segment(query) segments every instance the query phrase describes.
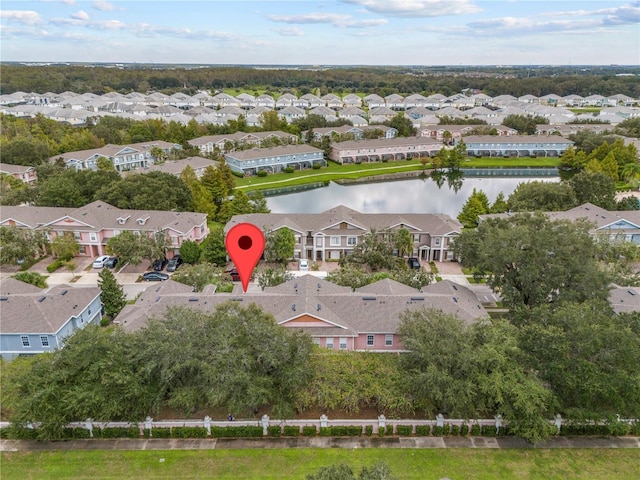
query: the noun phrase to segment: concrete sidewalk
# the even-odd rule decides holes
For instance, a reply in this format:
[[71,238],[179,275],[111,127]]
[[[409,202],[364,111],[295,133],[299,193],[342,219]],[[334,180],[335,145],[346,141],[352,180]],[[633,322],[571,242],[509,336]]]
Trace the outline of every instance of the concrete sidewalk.
[[30,451],[73,450],[199,450],[222,449],[273,449],[296,448],[343,448],[347,449],[366,448],[435,449],[452,448],[530,449],[555,449],[560,448],[569,449],[578,448],[582,449],[629,448],[640,449],[640,437],[553,437],[539,444],[533,445],[517,437],[448,437],[303,437],[256,439],[219,438],[215,439],[95,439],[48,442],[20,440],[0,440],[0,452]]

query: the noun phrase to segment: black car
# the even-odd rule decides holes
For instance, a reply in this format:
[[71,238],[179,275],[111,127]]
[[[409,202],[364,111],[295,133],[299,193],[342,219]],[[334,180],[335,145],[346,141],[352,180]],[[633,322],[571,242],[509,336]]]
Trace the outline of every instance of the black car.
[[109,257],[109,258],[104,264],[105,267],[110,268],[115,268],[118,262],[118,257]]
[[163,270],[165,267],[167,263],[167,259],[165,258],[157,260],[153,263],[153,270],[158,272]]
[[419,269],[420,267],[420,263],[417,257],[410,257],[408,260],[408,264],[411,269]]
[[162,281],[167,280],[169,279],[169,275],[164,273],[156,272],[147,272],[142,275],[143,280],[148,281]]
[[183,264],[183,260],[181,259],[179,255],[177,255],[171,259],[167,264],[166,269],[169,272],[174,272],[179,266]]

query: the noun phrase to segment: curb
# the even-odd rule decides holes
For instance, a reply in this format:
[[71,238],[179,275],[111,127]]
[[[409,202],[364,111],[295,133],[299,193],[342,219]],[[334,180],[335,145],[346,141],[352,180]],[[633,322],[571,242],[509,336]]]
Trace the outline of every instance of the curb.
[[555,437],[534,445],[516,437],[395,437],[391,438],[315,437],[290,437],[292,438],[248,439],[216,438],[212,439],[91,439],[60,441],[0,440],[0,452],[80,450],[179,450],[254,449],[317,448],[339,448],[348,449],[371,448],[429,449],[457,448],[484,449],[562,449],[579,448],[583,449],[626,448],[640,449],[640,437]]

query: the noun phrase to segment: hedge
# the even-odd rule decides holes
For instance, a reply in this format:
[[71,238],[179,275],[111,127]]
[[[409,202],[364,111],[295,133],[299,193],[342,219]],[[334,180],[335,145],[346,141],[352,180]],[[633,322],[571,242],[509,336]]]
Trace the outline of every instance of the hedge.
[[73,428],[69,427],[63,429],[63,438],[74,439],[79,439],[90,438],[90,434],[88,429],[80,427]]
[[362,435],[362,426],[332,426],[330,427],[322,427],[320,430],[320,436],[328,437],[331,436],[358,436]]
[[171,438],[171,428],[167,427],[155,427],[151,430],[145,428],[142,435],[146,438]]
[[305,436],[315,436],[317,433],[317,428],[314,426],[303,426],[302,431],[302,435]]
[[419,436],[429,436],[431,432],[431,429],[429,425],[418,425],[420,426],[416,426],[416,435]]
[[57,259],[46,267],[46,268],[49,273],[53,273],[54,272],[64,265],[65,263],[63,260]]
[[175,427],[171,428],[171,437],[176,438],[206,438],[208,434],[206,427],[190,427],[184,426],[182,427]]
[[413,426],[411,425],[397,425],[396,430],[397,435],[402,436],[412,436],[413,430]]
[[281,434],[281,428],[278,424],[273,426],[268,426],[267,429],[267,433],[269,437],[279,437]]
[[263,437],[263,431],[262,427],[258,426],[238,426],[236,427],[212,427],[211,432],[212,436],[216,438],[221,438],[225,437],[236,438]]
[[372,436],[373,432],[373,427],[372,425],[369,425],[365,426],[365,435],[368,436]]
[[298,426],[284,426],[284,436],[291,437],[296,437],[300,435],[300,430]]
[[140,434],[139,428],[136,426],[134,427],[106,427],[101,429],[99,435],[96,434],[96,430],[94,427],[94,436],[100,436],[103,438],[138,438]]

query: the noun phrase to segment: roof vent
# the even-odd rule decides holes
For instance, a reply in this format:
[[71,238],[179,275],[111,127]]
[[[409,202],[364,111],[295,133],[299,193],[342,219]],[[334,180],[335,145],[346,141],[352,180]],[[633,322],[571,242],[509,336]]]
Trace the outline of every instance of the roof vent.
[[453,297],[453,299],[454,303],[458,303],[458,301],[457,297]]
[[633,296],[635,296],[637,293],[636,292],[632,290],[628,290],[628,293]]
[[158,296],[155,301],[156,303],[160,301],[161,297],[159,296]]
[[317,311],[320,311],[321,309],[321,304],[317,304]]
[[43,302],[46,298],[46,296],[43,296],[39,298],[38,301],[39,302]]
[[0,296],[0,301],[8,301],[8,297],[6,296],[2,296],[1,298]]
[[68,292],[68,290],[66,289],[62,291],[61,294],[63,296],[67,294]]
[[193,298],[189,298],[189,302],[198,302],[199,300],[198,298],[192,297]]
[[231,302],[232,301],[242,302],[243,300],[244,299],[239,297],[238,297],[231,298]]
[[425,299],[425,297],[411,297],[411,301],[424,301]]
[[361,298],[363,299],[361,300],[367,301],[371,301],[371,300],[375,301],[377,298],[374,296],[366,296]]
[[296,311],[296,305],[294,304],[293,303],[291,307],[292,311]]

